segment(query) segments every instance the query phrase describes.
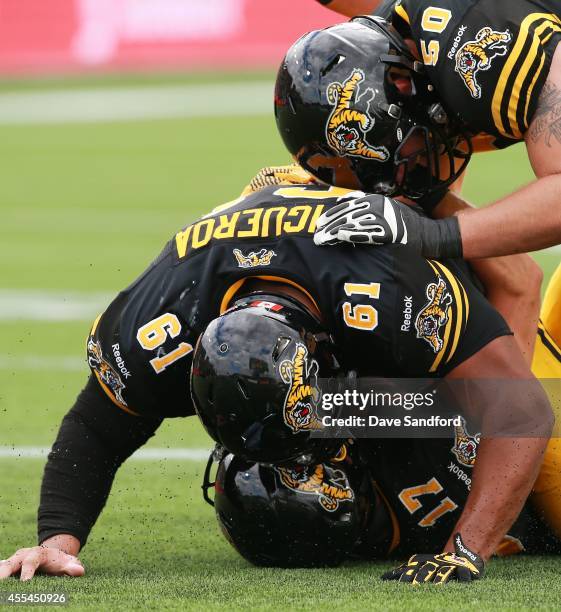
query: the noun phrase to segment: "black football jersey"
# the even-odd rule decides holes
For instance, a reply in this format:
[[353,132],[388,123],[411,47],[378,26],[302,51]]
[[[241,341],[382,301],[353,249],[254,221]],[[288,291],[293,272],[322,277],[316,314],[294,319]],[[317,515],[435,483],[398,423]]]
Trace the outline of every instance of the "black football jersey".
[[131,286],[121,292],[94,324],[88,342],[88,362],[108,396],[122,408],[135,414],[151,414],[165,417],[194,414],[189,392],[189,373],[194,345],[210,321],[225,311],[248,278],[258,278],[286,283],[301,288],[316,304],[339,349],[342,369],[357,371],[360,375],[399,377],[444,375],[496,337],[510,333],[505,323],[473,283],[464,262],[434,262],[412,254],[406,247],[356,247],[350,244],[319,248],[312,241],[317,218],[346,191],[331,187],[303,186],[276,187],[264,189],[216,210],[178,232],[149,267]]
[[[548,75],[553,53],[561,37],[561,2],[554,0],[398,0],[393,7],[391,21],[402,34],[414,40],[425,65],[427,73],[448,112],[455,114],[473,134],[484,134],[492,137],[494,146],[500,148],[521,141],[529,126],[537,106],[539,96]],[[388,12],[386,7],[382,13],[387,18]]]
[[[441,551],[450,536],[462,512],[471,489],[473,468],[475,464],[480,436],[478,432],[469,431],[462,418],[462,425],[453,428],[449,439],[358,440],[358,444],[364,461],[369,465],[381,500],[391,517],[392,529],[391,537],[387,532],[387,519],[380,513],[372,521],[364,537],[361,552],[364,556],[378,557],[390,551],[393,556],[402,557],[417,553],[435,553]],[[511,554],[525,551],[529,553],[544,554],[561,552],[560,542],[528,503],[500,546],[499,554]]]

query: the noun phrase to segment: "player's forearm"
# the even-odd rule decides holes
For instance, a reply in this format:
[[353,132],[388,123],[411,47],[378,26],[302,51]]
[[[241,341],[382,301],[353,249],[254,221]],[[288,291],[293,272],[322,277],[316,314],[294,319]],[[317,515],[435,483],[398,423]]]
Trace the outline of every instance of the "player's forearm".
[[[466,545],[487,560],[494,554],[503,538],[522,510],[537,476],[547,441],[546,437],[534,438],[495,438],[482,440],[478,448],[477,460],[472,479],[472,488],[463,512],[452,533],[460,533]],[[444,549],[451,552],[455,549],[452,536]]]
[[540,178],[529,185],[485,208],[472,212],[467,212],[459,214],[459,220],[463,249],[463,255],[467,259],[490,257],[529,252],[561,244],[561,174]]
[[378,6],[382,0],[317,0],[317,1],[336,12],[346,16],[351,17],[358,15],[363,15],[372,13]]
[[118,467],[153,435],[162,420],[133,417],[123,412],[108,399],[92,375],[85,388],[80,394],[74,406],[64,418],[46,465],[42,484],[38,517],[38,542],[43,543],[57,535],[66,534],[77,539],[83,548],[91,530],[104,506]]
[[101,442],[96,434],[73,409],[64,419],[46,465],[43,477],[38,514],[38,539],[41,544],[55,536],[62,534],[70,535],[77,539],[83,546],[106,501],[119,463],[117,457]]

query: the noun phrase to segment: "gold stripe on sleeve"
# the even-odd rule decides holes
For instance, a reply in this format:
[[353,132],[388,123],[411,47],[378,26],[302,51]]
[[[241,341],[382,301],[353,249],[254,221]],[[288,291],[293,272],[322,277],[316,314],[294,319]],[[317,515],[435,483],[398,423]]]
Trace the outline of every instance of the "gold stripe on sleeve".
[[397,14],[408,24],[410,25],[410,19],[405,9],[402,4],[397,4],[394,9]]
[[[561,20],[553,14],[541,13],[532,13],[525,18],[521,24],[519,33],[514,46],[501,72],[492,100],[492,113],[494,122],[497,129],[503,136],[514,139],[522,138],[522,133],[516,119],[516,113],[520,100],[520,95],[524,81],[530,72],[532,65],[538,56],[540,46],[550,38],[554,32],[561,32]],[[510,133],[504,124],[501,113],[506,104],[505,96],[507,88],[511,82],[513,76],[515,78],[511,95],[508,101],[508,114]],[[536,35],[532,43],[522,67],[517,74],[513,74],[516,64],[522,56],[529,40]],[[530,29],[533,25],[542,20],[545,22],[530,34]],[[549,27],[552,31],[547,35],[546,40],[540,40],[539,35],[545,33]],[[535,75],[531,89],[533,90],[537,77]],[[529,99],[531,93],[530,88],[527,93]],[[540,66],[540,71],[543,67],[543,61]]]
[[452,329],[454,326],[453,339],[446,363],[448,363],[455,353],[465,321],[464,314],[465,314],[460,286],[460,284],[449,269],[441,263],[433,260],[431,265],[434,264],[440,272],[446,279],[452,288],[457,312],[455,319],[453,321],[453,315],[449,313],[449,319],[446,328],[443,341],[443,347],[438,354],[429,371],[435,373],[446,353],[450,340]]

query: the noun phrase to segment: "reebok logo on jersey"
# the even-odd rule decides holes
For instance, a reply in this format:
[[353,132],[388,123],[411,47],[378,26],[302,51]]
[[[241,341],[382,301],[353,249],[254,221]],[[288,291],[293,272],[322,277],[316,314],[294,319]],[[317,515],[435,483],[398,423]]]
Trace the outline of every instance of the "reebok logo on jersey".
[[124,360],[121,356],[120,351],[120,345],[117,343],[112,345],[113,354],[114,354],[117,366],[125,378],[128,379],[132,374],[127,368]]
[[455,60],[455,55],[457,51],[462,39],[464,35],[467,30],[467,26],[462,25],[459,29],[456,36],[453,41],[453,45],[447,55],[450,60]]
[[466,473],[457,465],[451,461],[448,467],[449,472],[455,475],[460,481],[465,483],[466,487],[470,492],[471,488],[471,477]]
[[403,314],[403,322],[401,326],[401,332],[409,332],[411,328],[412,318],[413,300],[412,296],[405,296],[403,299],[404,303]]
[[104,358],[100,342],[95,340],[91,335],[88,340],[87,349],[88,363],[90,367],[95,373],[102,386],[114,397],[119,405],[128,406],[122,395],[123,391],[126,387],[119,374],[108,361]]

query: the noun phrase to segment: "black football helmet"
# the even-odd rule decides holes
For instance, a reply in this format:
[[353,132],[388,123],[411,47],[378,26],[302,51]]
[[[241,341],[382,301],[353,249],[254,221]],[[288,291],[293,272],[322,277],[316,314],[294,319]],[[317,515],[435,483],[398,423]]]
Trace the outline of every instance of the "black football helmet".
[[[446,112],[435,96],[434,89],[425,75],[423,65],[414,58],[403,39],[393,27],[379,17],[359,16],[348,22],[306,34],[290,48],[279,69],[275,91],[275,114],[278,128],[285,145],[300,165],[320,180],[329,184],[392,196],[402,195],[417,200],[440,194],[459,177],[466,167],[472,153],[471,140]],[[407,83],[410,92],[398,87],[399,81]],[[441,164],[441,156],[446,156],[448,163]]]
[[[345,459],[344,454],[339,457],[340,461],[307,466],[273,467],[250,462],[227,453],[220,461],[215,483],[210,482],[209,476],[213,457],[209,459],[203,486],[206,501],[214,505],[218,522],[225,537],[246,560],[257,566],[298,567],[337,566],[349,556],[366,526],[372,502],[372,483],[366,470]],[[208,489],[214,486],[214,502],[209,498]]]
[[274,464],[294,462],[318,462],[335,455],[341,446],[341,440],[314,438],[313,432],[321,428],[319,406],[321,393],[318,378],[333,378],[339,370],[331,337],[302,305],[290,298],[255,293],[236,301],[233,307],[209,324],[195,348],[191,373],[191,393],[196,411],[210,436],[229,451],[248,460]]

